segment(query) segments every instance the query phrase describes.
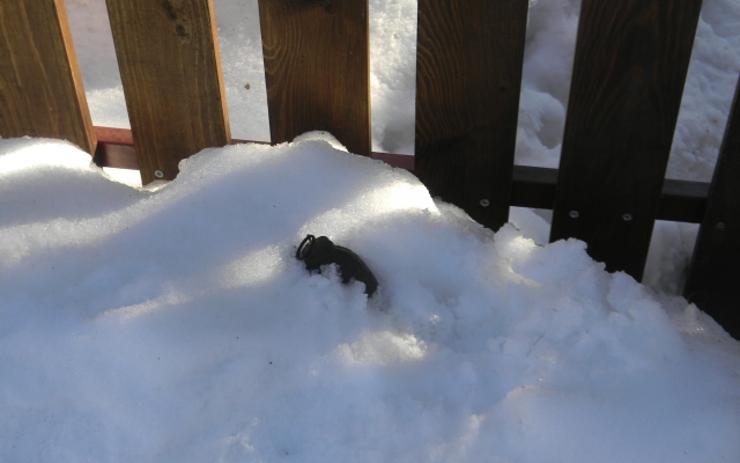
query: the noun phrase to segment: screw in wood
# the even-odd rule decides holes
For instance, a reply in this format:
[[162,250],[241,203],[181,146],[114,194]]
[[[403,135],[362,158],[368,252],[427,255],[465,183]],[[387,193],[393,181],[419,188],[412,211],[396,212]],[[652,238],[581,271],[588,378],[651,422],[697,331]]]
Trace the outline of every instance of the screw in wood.
[[154,176],[159,179],[160,179],[164,178],[164,174],[162,170],[155,170],[154,172]]
[[632,214],[628,213],[624,213],[622,216],[623,221],[628,222],[632,221],[633,217]]
[[568,214],[570,218],[574,219],[578,219],[580,216],[580,215],[579,211],[575,210],[570,210]]
[[486,208],[490,206],[490,200],[486,198],[484,198],[479,201],[480,206]]

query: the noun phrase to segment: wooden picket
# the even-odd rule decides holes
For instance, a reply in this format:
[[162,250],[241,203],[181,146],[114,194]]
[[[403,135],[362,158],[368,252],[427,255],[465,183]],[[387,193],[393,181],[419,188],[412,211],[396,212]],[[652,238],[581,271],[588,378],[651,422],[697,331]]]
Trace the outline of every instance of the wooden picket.
[[27,135],[68,139],[90,153],[95,151],[96,141],[70,34],[63,0],[35,0],[31,1],[0,1],[0,136],[11,137]]
[[740,77],[736,92],[710,191],[705,217],[700,229],[685,289],[685,296],[706,310],[735,337],[740,339],[740,305],[735,286],[740,280],[740,267],[737,263],[740,259]]
[[577,41],[573,74],[562,149],[557,193],[552,224],[551,240],[574,237],[587,241],[589,253],[598,260],[606,262],[609,270],[624,270],[636,278],[641,279],[652,232],[702,0],[625,0],[619,1],[583,0]]
[[106,0],[133,135],[137,148],[142,179],[145,183],[157,179],[171,179],[176,176],[178,161],[207,147],[230,144],[230,133],[220,63],[213,0],[152,1],[148,0]]
[[293,0],[260,0],[259,5],[271,134],[274,143],[292,140],[296,136],[310,130],[328,130],[353,153],[369,155],[371,150],[370,135],[369,62],[368,33],[368,0],[352,0],[297,2]]
[[509,0],[505,1],[475,0],[461,2],[454,0],[418,0],[417,90],[416,107],[416,173],[434,194],[463,208],[478,222],[495,229],[507,222],[509,208],[528,4],[528,0]]

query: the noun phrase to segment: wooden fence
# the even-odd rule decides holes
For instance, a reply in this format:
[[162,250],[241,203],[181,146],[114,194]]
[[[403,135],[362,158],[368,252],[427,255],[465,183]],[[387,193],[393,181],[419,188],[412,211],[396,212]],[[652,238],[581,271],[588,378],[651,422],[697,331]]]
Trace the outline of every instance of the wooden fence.
[[[740,337],[740,299],[731,293],[740,276],[740,105],[736,97],[712,184],[664,179],[666,167],[702,0],[583,0],[560,169],[514,166],[514,155],[528,0],[418,0],[416,158],[371,152],[368,52],[368,0],[259,0],[272,142],[282,142],[308,130],[330,130],[354,153],[370,155],[412,168],[433,193],[464,208],[473,218],[494,230],[507,221],[510,205],[553,209],[551,240],[574,236],[588,242],[589,253],[613,271],[623,270],[640,279],[655,219],[701,223],[685,295],[711,314],[736,337]],[[63,0],[4,0],[0,5],[0,133],[4,137],[27,135],[67,138],[91,153],[100,164],[140,168],[143,181],[174,178],[179,160],[204,148],[231,143],[212,0],[106,0],[132,131],[92,127],[65,15]]]

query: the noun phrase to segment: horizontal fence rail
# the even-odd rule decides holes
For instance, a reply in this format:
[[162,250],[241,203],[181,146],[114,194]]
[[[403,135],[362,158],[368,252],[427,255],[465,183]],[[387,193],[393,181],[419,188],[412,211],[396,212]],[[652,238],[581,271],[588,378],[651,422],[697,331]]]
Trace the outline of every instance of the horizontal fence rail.
[[[656,219],[700,224],[704,218],[710,183],[667,179],[660,194]],[[510,206],[544,209],[552,209],[554,205],[554,198],[557,185],[558,170],[553,168],[513,165],[510,198]],[[130,130],[104,127],[94,127],[99,140],[98,147],[94,160],[96,164],[102,167],[110,167],[139,170],[136,151]],[[393,166],[415,172],[416,167],[415,156],[378,152],[371,152],[370,157],[383,161]],[[267,144],[266,142],[234,139],[233,143],[248,143]]]
[[[528,0],[419,0],[417,63],[416,157],[370,152],[368,0],[259,0],[272,143],[282,142],[308,130],[329,130],[352,151],[414,171],[432,192],[464,208],[475,219],[494,230],[507,221],[510,205],[554,210],[551,240],[575,236],[587,242],[589,253],[612,270],[623,270],[640,279],[655,219],[702,224],[685,293],[740,340],[740,317],[731,293],[740,276],[735,264],[740,258],[740,113],[736,97],[712,183],[665,180],[664,175],[702,0],[583,0],[560,169],[513,165]],[[243,141],[230,139],[212,0],[106,0],[132,127],[132,131],[91,126],[61,0],[40,0],[36,2],[4,2],[0,8],[0,24],[5,41],[0,42],[0,136],[34,135],[68,138],[90,152],[98,165],[140,169],[144,182],[176,176],[178,161],[206,147]]]

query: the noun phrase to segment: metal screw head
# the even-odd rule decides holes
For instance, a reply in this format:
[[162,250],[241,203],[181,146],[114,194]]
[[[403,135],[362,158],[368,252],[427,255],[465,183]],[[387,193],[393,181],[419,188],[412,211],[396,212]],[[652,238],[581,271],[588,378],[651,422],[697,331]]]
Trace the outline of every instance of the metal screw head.
[[715,226],[716,230],[720,231],[724,231],[726,229],[726,225],[725,222],[721,221],[718,221]]
[[162,170],[155,170],[154,172],[154,176],[159,179],[160,179],[164,178],[164,174]]
[[632,214],[628,213],[624,213],[622,216],[622,220],[626,222],[629,222],[633,220],[633,218]]
[[575,219],[579,218],[580,216],[580,215],[579,211],[575,210],[570,210],[568,214],[570,218]]
[[490,200],[486,198],[484,198],[479,201],[480,206],[485,208],[490,206]]

